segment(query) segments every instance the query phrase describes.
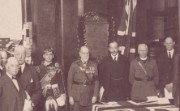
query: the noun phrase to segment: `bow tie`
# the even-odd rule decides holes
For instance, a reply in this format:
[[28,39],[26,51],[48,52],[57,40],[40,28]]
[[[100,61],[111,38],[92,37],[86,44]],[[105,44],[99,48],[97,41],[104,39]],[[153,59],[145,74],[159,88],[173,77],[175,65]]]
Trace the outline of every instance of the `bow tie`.
[[12,76],[12,79],[18,79],[16,77]]

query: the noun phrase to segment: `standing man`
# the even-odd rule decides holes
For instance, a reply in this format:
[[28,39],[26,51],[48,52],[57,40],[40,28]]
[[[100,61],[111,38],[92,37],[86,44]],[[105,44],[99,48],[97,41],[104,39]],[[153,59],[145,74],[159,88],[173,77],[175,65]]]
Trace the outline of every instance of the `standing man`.
[[174,67],[173,66],[173,61],[174,57],[177,52],[174,47],[175,46],[175,42],[174,41],[171,37],[167,37],[164,42],[164,45],[166,49],[165,49],[163,53],[161,53],[158,57],[158,65],[160,77],[160,81],[159,85],[160,91],[160,96],[164,96],[170,99],[172,99],[172,95],[173,81],[174,76],[173,71]]
[[25,62],[26,64],[30,64],[33,65],[32,52],[32,46],[30,44],[26,44],[25,49],[26,49],[26,53]]
[[6,72],[0,79],[0,111],[23,111],[23,107],[25,98],[26,96],[25,92],[18,82],[16,78],[17,73],[18,75],[19,68],[19,64],[17,59],[13,57],[10,57],[7,61],[6,68]]
[[69,101],[73,111],[90,111],[90,106],[91,104],[96,102],[97,100],[99,89],[98,73],[97,69],[97,65],[93,61],[89,60],[89,51],[88,47],[84,46],[83,45],[80,49],[79,53],[80,59],[72,63],[68,75],[68,87]]
[[7,63],[8,56],[6,51],[1,51],[0,54],[2,62],[1,65],[3,67],[5,67],[6,61]]
[[131,95],[131,99],[137,101],[144,101],[146,100],[148,96],[157,96],[157,87],[159,80],[159,75],[157,66],[156,61],[152,59],[147,56],[148,52],[148,46],[145,44],[139,44],[138,47],[138,51],[139,57],[135,59],[131,62],[130,69],[130,71],[129,80],[132,85]]
[[17,78],[24,90],[26,90],[30,96],[32,101],[32,105],[34,108],[35,111],[36,107],[36,106],[39,100],[41,93],[40,85],[40,81],[37,73],[35,68],[31,65],[26,64],[25,62],[26,52],[24,47],[22,46],[16,46],[14,50],[14,57],[16,57],[19,62],[20,68],[19,72],[17,76]]
[[110,55],[104,58],[100,64],[99,67],[99,75],[100,83],[104,89],[104,92],[102,97],[102,101],[108,102],[111,101],[119,101],[126,100],[129,94],[128,94],[129,92],[128,87],[129,89],[128,76],[129,67],[128,65],[128,61],[126,57],[120,54],[119,55],[118,47],[118,43],[115,41],[113,41],[109,43],[109,49]]
[[0,69],[1,74],[4,74],[5,72],[5,65],[7,61],[8,56],[6,51],[2,50],[4,51],[0,51],[0,56],[1,60]]

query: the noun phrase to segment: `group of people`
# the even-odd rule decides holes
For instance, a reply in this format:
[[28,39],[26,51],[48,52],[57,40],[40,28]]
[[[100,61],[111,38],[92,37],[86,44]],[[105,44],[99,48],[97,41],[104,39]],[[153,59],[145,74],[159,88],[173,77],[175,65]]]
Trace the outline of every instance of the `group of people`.
[[0,111],[59,111],[65,103],[66,97],[64,81],[62,67],[60,64],[53,62],[54,54],[53,49],[49,48],[45,49],[43,53],[43,55],[44,61],[38,66],[33,66],[33,62],[31,57],[30,56],[32,51],[30,47],[25,47],[21,45],[15,47],[14,51],[13,56],[9,57],[5,51],[1,51],[0,55],[1,55],[1,60],[3,60],[2,58],[6,56],[5,63],[1,65],[0,89]]
[[114,41],[110,41],[108,46],[109,56],[105,57],[98,63],[90,59],[90,49],[86,46],[80,47],[79,54],[79,59],[78,59],[72,63],[69,69],[67,80],[67,94],[66,92],[66,88],[64,75],[62,66],[58,62],[53,62],[54,56],[54,50],[51,48],[46,48],[43,52],[43,60],[41,64],[34,67],[31,55],[32,50],[31,47],[25,47],[20,45],[15,47],[14,52],[12,57],[8,57],[5,51],[0,52],[1,61],[0,74],[1,74],[0,81],[0,111],[63,111],[63,106],[69,101],[70,110],[75,111],[90,111],[91,105],[97,102],[125,101],[130,99],[134,101],[146,101],[148,97],[153,96],[166,97],[170,99],[175,99],[175,103],[179,105],[179,88],[179,70],[180,62],[179,55],[175,47],[175,42],[171,37],[167,37],[164,42],[164,45],[166,50],[158,56],[156,60],[148,56],[148,45],[144,43],[138,44],[138,57],[131,61],[128,60],[125,56],[120,54],[118,42]]
[[171,100],[174,98],[174,103],[179,104],[178,100],[179,96],[178,80],[179,72],[179,54],[177,54],[177,50],[175,48],[175,42],[172,37],[167,37],[164,41],[165,48],[164,53],[160,53],[156,60],[148,56],[149,49],[147,44],[143,43],[138,45],[138,57],[131,61],[128,60],[125,56],[121,55],[118,49],[119,45],[116,41],[111,41],[108,46],[109,51],[109,55],[101,60],[98,64],[90,60],[89,59],[90,49],[86,46],[82,46],[79,51],[80,59],[72,63],[68,75],[68,90],[69,102],[73,111],[90,111],[91,105],[99,101],[104,102],[121,101],[132,100],[138,102],[146,101],[148,97],[164,97]]

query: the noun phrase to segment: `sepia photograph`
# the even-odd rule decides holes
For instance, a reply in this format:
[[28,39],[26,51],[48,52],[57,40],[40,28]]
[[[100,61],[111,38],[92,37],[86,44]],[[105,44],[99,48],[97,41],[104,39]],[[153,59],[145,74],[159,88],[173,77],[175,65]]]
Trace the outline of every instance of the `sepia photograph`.
[[180,0],[0,0],[0,111],[180,111]]

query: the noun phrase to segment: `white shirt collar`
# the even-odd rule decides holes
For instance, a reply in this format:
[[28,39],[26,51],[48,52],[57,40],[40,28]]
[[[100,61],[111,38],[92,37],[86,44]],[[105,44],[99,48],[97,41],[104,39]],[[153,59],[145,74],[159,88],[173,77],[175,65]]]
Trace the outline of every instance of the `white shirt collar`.
[[11,80],[13,76],[7,72],[6,71],[7,76],[8,76]]
[[171,57],[172,58],[175,50],[173,49],[169,51],[168,49],[167,51],[168,57],[170,52]]
[[141,57],[139,58],[142,60],[147,60],[148,57],[143,58]]
[[119,54],[115,55],[115,56],[111,54],[112,59],[114,60],[115,57],[117,61],[117,58],[118,60]]
[[167,50],[167,53],[171,52],[169,53],[173,54],[174,53],[174,49],[170,50],[171,51]]

